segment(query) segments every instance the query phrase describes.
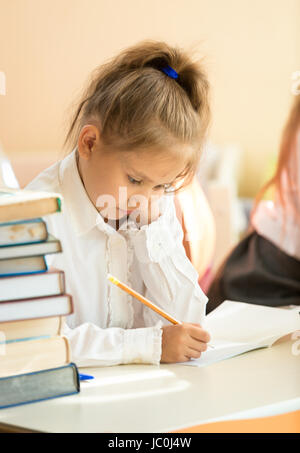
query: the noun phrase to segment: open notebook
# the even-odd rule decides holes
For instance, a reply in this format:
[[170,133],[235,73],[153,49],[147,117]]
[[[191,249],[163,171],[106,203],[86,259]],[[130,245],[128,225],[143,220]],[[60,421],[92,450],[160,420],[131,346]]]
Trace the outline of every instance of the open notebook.
[[183,365],[203,366],[241,354],[248,351],[260,348],[272,346],[275,341],[284,336],[300,330],[300,306],[292,309],[277,308],[232,301],[224,301],[220,306],[207,315],[203,324],[203,328],[209,332],[211,336],[211,343],[215,348],[209,348],[203,353],[199,359],[193,359],[188,362],[184,362]]

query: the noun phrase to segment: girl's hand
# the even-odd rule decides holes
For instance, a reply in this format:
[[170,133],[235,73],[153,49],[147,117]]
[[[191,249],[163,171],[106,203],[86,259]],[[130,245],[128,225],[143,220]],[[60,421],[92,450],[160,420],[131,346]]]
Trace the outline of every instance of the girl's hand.
[[202,352],[206,351],[208,342],[210,341],[210,336],[207,331],[203,330],[199,324],[183,323],[183,324],[163,326],[161,363],[168,363],[185,362],[193,358],[199,358]]

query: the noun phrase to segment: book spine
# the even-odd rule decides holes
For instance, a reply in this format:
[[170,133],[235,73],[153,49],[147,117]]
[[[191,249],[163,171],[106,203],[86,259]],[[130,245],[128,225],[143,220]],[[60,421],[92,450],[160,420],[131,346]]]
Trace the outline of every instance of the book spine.
[[[0,272],[0,278],[3,277],[14,277],[23,275],[27,275],[40,274],[45,272],[49,269],[47,268],[45,269],[44,269],[36,271],[32,271],[16,273],[12,273],[2,274]],[[47,267],[47,264],[46,265]]]
[[[0,345],[7,344],[22,342],[27,341],[38,340],[43,339],[47,339],[51,338],[51,335],[39,335],[35,336],[29,337],[14,339],[2,341],[0,341]],[[0,327],[1,329],[1,325],[0,323]]]
[[[50,296],[44,296],[41,298],[40,297],[28,299],[19,299],[15,300],[3,301],[0,303],[0,307],[5,305],[7,304],[16,303],[21,306],[22,302],[26,302],[30,301],[34,303],[35,305],[35,300],[39,301],[42,299],[45,299],[65,296],[68,298],[69,302],[68,308],[67,312],[62,314],[63,313],[56,314],[58,313],[49,313],[51,314],[41,316],[40,314],[38,315],[30,315],[30,317],[22,318],[16,318],[8,320],[3,319],[0,323],[0,327],[2,322],[3,323],[10,323],[22,321],[26,321],[39,319],[44,318],[51,318],[56,316],[60,316],[65,317],[73,313],[74,313],[74,305],[73,300],[71,295],[67,294],[62,294],[64,295]],[[19,310],[15,310],[15,316],[17,316]],[[63,323],[62,326],[63,328]]]
[[61,335],[63,324],[61,315],[56,315],[47,317],[46,316],[33,319],[23,319],[15,321],[0,321],[0,344],[4,344],[10,342],[18,340],[18,341],[22,341],[26,339],[35,338],[43,336],[57,336]]
[[0,227],[5,226],[7,226],[19,224],[36,223],[44,223],[45,225],[45,221],[40,217],[36,217],[36,218],[20,220],[18,220],[7,222],[0,222]]
[[[12,246],[17,246],[30,245],[40,243],[47,241],[49,235],[46,222],[42,218],[38,217],[38,218],[29,219],[25,220],[20,220],[8,222],[0,222],[0,248],[9,248]],[[32,237],[28,237],[28,232],[21,228],[21,231],[19,228],[16,233],[14,226],[19,225],[27,225],[29,224],[34,224],[34,230],[33,235],[39,235],[36,239]],[[6,227],[10,233],[7,233],[6,234],[6,242],[4,242],[5,234],[3,239],[2,227]],[[10,234],[14,237],[9,242],[7,239],[7,235]],[[27,233],[27,241],[26,238],[26,231]],[[23,239],[21,238],[23,234]],[[11,230],[14,229],[14,231]]]
[[[0,277],[10,277],[22,275],[28,275],[40,273],[44,273],[49,270],[48,269],[47,261],[46,260],[45,255],[40,255],[39,257],[42,259],[43,263],[43,269],[38,270],[34,271],[26,271],[11,273],[0,273]],[[12,260],[16,258],[11,258]],[[30,257],[25,257],[28,258]],[[20,259],[22,259],[21,257]],[[3,261],[5,261],[4,259]]]
[[5,354],[0,363],[0,377],[5,377],[48,369],[50,368],[64,366],[70,363],[70,346],[67,339],[62,336],[50,336],[46,338],[33,339],[28,341],[13,342],[5,344]]
[[[79,373],[76,364],[71,362],[65,366],[31,372],[0,378],[0,389],[5,390],[0,395],[0,409],[22,405],[75,394],[80,393],[80,384]],[[63,371],[63,378],[61,385],[55,386],[53,382],[59,372],[60,377]]]
[[[24,258],[38,256],[60,253],[62,252],[62,247],[61,243],[59,239],[55,239],[55,241],[48,242],[43,240],[29,243],[15,244],[4,245],[0,246],[0,260]],[[18,255],[15,251],[15,247],[22,247],[21,251],[20,251]],[[33,245],[34,249],[30,252],[28,252],[28,247]],[[52,244],[55,244],[56,248],[51,250]],[[44,244],[41,248],[40,244]]]

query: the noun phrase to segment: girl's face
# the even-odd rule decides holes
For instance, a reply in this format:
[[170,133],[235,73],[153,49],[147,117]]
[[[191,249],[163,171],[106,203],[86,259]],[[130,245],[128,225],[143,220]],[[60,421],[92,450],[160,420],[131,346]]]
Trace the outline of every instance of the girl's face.
[[[156,202],[164,195],[165,191],[185,169],[186,159],[174,159],[175,146],[168,150],[152,149],[124,152],[103,152],[100,145],[96,149],[95,142],[83,138],[78,144],[78,169],[86,190],[91,200],[101,214],[108,219],[120,219],[132,211]],[[190,150],[186,144],[184,151],[181,146],[181,155],[188,155]]]

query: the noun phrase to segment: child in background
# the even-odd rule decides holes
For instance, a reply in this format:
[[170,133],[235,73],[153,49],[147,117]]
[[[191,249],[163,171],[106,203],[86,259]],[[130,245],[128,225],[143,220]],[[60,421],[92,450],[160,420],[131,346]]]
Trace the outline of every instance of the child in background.
[[[272,306],[300,305],[300,96],[297,96],[294,102],[282,136],[279,158],[275,174],[258,195],[256,203],[251,216],[251,232],[245,239],[240,242],[221,266],[208,292],[209,302],[207,306],[208,312],[227,299]],[[274,201],[261,201],[266,189],[274,187]]]
[[[198,274],[187,257],[182,243],[183,232],[174,207],[174,193],[189,184],[196,172],[209,119],[208,82],[200,64],[193,62],[187,54],[162,42],[147,41],[133,46],[98,68],[76,111],[66,138],[66,144],[72,143],[72,152],[37,176],[26,188],[33,190],[43,190],[62,193],[63,199],[62,212],[46,217],[49,231],[61,240],[64,253],[48,257],[48,265],[65,270],[67,292],[73,295],[75,311],[66,321],[65,334],[70,340],[73,360],[80,366],[112,365],[130,363],[180,362],[199,357],[206,350],[210,335],[200,327],[205,314],[207,298],[198,285]],[[171,325],[154,312],[107,281],[108,272],[127,284],[181,321],[183,325]]]

